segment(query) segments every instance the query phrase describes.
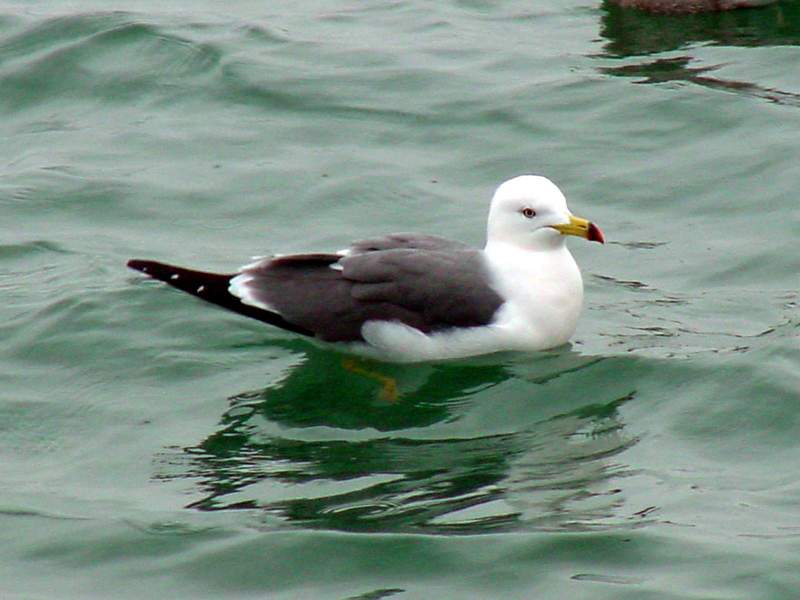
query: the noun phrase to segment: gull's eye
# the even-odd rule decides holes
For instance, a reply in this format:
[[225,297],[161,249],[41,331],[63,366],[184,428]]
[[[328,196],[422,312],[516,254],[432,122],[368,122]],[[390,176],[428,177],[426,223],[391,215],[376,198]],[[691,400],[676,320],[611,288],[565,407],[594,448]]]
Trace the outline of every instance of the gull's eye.
[[527,207],[526,207],[521,210],[522,215],[527,218],[530,219],[536,216],[536,211],[531,208]]

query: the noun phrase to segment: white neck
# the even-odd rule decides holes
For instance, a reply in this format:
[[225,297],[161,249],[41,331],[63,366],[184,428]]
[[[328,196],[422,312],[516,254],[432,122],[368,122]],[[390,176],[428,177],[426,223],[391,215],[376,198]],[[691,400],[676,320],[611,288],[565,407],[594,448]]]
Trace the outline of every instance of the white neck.
[[498,235],[492,235],[491,230],[487,236],[487,241],[484,249],[488,252],[491,247],[496,247],[515,248],[520,251],[551,251],[566,247],[566,240],[564,236],[555,230],[550,228],[543,228],[530,233],[525,239],[510,241]]

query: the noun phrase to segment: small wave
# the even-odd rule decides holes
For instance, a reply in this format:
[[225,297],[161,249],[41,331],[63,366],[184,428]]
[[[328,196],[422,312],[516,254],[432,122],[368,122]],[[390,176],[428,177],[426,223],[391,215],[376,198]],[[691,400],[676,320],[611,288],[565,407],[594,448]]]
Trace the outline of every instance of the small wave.
[[6,92],[0,98],[0,108],[12,111],[43,103],[66,99],[86,98],[109,101],[139,99],[160,88],[186,86],[191,78],[205,74],[219,63],[222,52],[212,44],[192,40],[172,32],[166,27],[139,21],[134,15],[126,13],[105,13],[52,18],[0,40],[0,55],[5,59],[0,65],[0,85]]
[[4,244],[0,244],[0,259],[16,259],[33,255],[50,253],[63,254],[72,253],[64,247],[54,242],[47,240],[30,240],[32,241]]

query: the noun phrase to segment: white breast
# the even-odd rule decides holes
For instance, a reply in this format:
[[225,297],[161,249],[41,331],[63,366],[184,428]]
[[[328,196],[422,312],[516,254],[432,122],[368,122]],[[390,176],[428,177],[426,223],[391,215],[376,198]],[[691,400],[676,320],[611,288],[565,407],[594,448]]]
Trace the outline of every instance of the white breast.
[[495,325],[506,330],[516,349],[537,350],[554,347],[566,343],[575,331],[583,303],[583,285],[579,268],[565,244],[539,250],[529,250],[506,244],[489,244],[485,250],[496,290],[508,300],[495,317]]

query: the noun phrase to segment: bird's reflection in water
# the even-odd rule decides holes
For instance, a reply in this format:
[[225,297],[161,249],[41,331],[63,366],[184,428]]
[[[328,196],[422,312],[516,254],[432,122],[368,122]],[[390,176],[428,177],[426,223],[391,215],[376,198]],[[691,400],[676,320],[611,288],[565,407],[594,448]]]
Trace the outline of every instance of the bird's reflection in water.
[[341,369],[341,356],[315,349],[279,383],[263,389],[234,395],[217,431],[195,447],[164,454],[158,478],[191,478],[199,487],[201,497],[188,506],[205,511],[243,509],[262,511],[265,522],[350,531],[417,531],[474,533],[539,528],[584,528],[619,519],[620,496],[612,481],[631,470],[615,458],[637,440],[625,431],[618,408],[636,395],[604,385],[592,401],[583,396],[597,377],[606,378],[620,359],[596,359],[567,350],[521,362],[489,360],[431,365],[374,365],[399,381],[400,397],[393,404],[379,398],[375,381]]
[[616,58],[638,56],[682,50],[692,45],[708,45],[756,47],[800,45],[800,4],[783,2],[753,10],[741,10],[682,15],[663,15],[621,8],[606,0],[603,7],[600,34],[605,41],[603,57]]
[[[690,49],[710,44],[733,47],[787,46],[800,44],[800,3],[779,3],[761,8],[689,15],[662,15],[621,8],[607,1],[601,21],[600,35],[605,41],[604,52],[596,57],[602,59],[620,59],[636,56],[636,62],[619,66],[600,66],[599,71],[606,74],[633,78],[636,83],[686,82],[705,87],[763,99],[780,105],[800,106],[800,97],[797,93],[759,85],[751,82],[716,76],[715,72],[725,65],[693,65],[695,58]],[[642,60],[640,57],[679,50],[684,55]]]

